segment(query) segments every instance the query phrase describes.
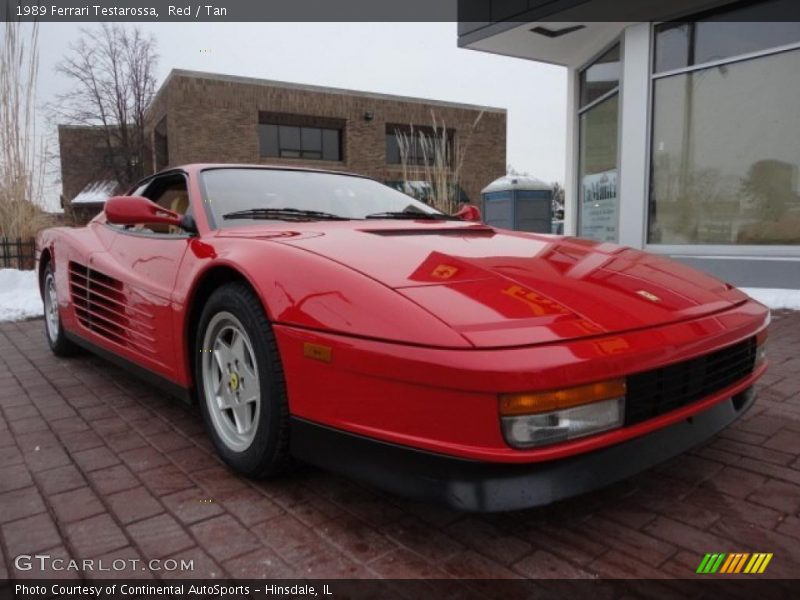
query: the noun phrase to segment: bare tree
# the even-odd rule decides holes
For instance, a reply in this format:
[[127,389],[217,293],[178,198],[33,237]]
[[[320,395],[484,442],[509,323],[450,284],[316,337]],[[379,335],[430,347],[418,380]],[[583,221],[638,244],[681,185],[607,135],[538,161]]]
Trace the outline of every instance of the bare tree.
[[561,183],[556,181],[552,183],[552,209],[555,216],[554,218],[564,219],[565,197],[565,190]]
[[525,171],[520,171],[515,168],[511,163],[508,163],[506,169],[507,175],[512,176],[530,176],[529,172]]
[[37,136],[35,116],[36,96],[36,83],[38,71],[38,25],[34,23],[30,27],[28,37],[19,22],[9,20],[4,23],[3,41],[0,45],[0,237],[15,238],[28,238],[34,235],[38,229],[49,224],[43,209],[44,158],[46,151],[43,139]]
[[[395,134],[398,144],[403,177],[407,191],[423,199],[440,211],[450,214],[458,212],[460,200],[460,179],[462,167],[471,142],[471,138],[478,126],[483,115],[483,111],[478,114],[469,129],[454,137],[447,128],[445,122],[437,119],[435,112],[431,110],[432,129],[415,129],[413,125],[407,130],[396,129]],[[421,181],[425,189],[424,193],[414,189],[413,181]]]
[[72,79],[75,85],[72,90],[58,97],[54,110],[58,118],[71,124],[97,127],[101,130],[106,152],[106,164],[121,185],[131,184],[143,176],[150,159],[150,146],[144,132],[146,111],[155,94],[156,42],[152,36],[145,36],[139,28],[127,28],[118,24],[103,23],[96,29],[81,28],[81,37],[70,46],[70,53],[57,65],[57,71]]

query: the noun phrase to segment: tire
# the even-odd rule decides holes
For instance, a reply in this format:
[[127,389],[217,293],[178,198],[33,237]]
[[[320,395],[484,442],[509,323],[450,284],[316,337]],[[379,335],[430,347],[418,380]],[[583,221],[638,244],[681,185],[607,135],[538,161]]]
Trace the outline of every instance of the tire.
[[55,283],[55,278],[51,261],[45,268],[42,291],[44,310],[45,337],[51,350],[56,356],[63,357],[74,356],[80,352],[80,348],[68,339],[62,324]]
[[222,286],[211,294],[201,314],[195,345],[195,375],[198,398],[208,432],[217,451],[225,463],[236,472],[251,478],[265,478],[285,472],[291,465],[289,450],[289,413],[284,375],[273,330],[260,301],[250,288],[242,283],[230,283]]

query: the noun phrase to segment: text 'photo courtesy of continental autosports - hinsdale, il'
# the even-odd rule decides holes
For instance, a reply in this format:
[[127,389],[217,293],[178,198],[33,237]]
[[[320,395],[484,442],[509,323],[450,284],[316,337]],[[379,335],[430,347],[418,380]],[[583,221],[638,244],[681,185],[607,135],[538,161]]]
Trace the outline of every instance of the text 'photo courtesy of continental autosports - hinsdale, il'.
[[672,260],[610,243],[499,229],[483,224],[474,208],[451,216],[367,177],[314,170],[241,165],[194,164],[164,171],[139,182],[127,195],[109,198],[102,212],[82,228],[49,228],[37,236],[38,268],[49,346],[60,357],[81,346],[129,367],[186,400],[198,402],[216,451],[233,470],[249,477],[279,477],[297,460],[312,463],[401,495],[472,511],[498,511],[543,505],[616,482],[685,451],[717,433],[741,416],[754,402],[753,384],[764,373],[769,310],[732,286]]

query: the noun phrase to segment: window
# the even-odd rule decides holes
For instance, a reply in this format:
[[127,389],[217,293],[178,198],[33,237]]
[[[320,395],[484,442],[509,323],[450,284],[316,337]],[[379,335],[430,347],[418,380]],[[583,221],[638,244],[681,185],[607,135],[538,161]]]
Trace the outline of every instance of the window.
[[765,2],[757,2],[738,8],[688,22],[670,22],[656,26],[654,72],[660,73],[722,60],[740,55],[753,53],[794,43],[800,40],[800,23],[796,22],[770,22],[769,15],[790,14],[796,0],[770,0]]
[[259,124],[261,157],[298,158],[316,160],[341,161],[341,131],[337,129],[292,126],[271,124]]
[[596,61],[581,71],[579,85],[579,193],[578,235],[602,241],[617,241],[618,208],[617,187],[619,100],[620,44],[615,44],[612,48],[599,57]]
[[618,88],[620,77],[620,45],[616,44],[580,73],[580,103],[581,107],[585,106]]
[[[665,75],[654,74],[651,164],[648,243],[743,245],[765,244],[800,245],[800,120],[796,117],[800,100],[800,26],[795,23],[699,22],[692,24],[667,24],[656,29],[655,71],[664,70]],[[793,39],[795,47],[770,52],[768,45],[786,46]],[[746,61],[733,55],[744,52],[749,55]],[[751,56],[760,47],[761,55]]]
[[445,164],[449,166],[452,162],[454,131],[441,128],[435,129],[429,126],[386,124],[386,163],[392,165],[399,165],[404,164],[418,166],[441,164]]
[[[132,196],[140,195],[152,201],[162,207],[182,215],[191,214],[186,177],[181,173],[170,173],[158,176],[145,182],[130,192]],[[143,233],[153,233],[170,234],[182,237],[185,233],[181,228],[162,223],[142,223],[135,226],[123,226],[122,229]]]
[[[363,219],[376,213],[399,212],[440,213],[433,208],[409,196],[371,179],[357,176],[313,171],[260,168],[232,168],[209,168],[201,173],[205,204],[209,209],[211,221],[221,227],[264,224],[270,220],[256,215],[224,216],[230,213],[252,209],[274,209],[285,208],[310,211],[320,211],[350,219]],[[273,217],[273,221],[280,221],[281,217]]]
[[259,128],[259,139],[260,153],[261,157],[337,161],[342,161],[342,146],[341,141],[343,124],[337,120],[310,116],[269,114],[261,114]]

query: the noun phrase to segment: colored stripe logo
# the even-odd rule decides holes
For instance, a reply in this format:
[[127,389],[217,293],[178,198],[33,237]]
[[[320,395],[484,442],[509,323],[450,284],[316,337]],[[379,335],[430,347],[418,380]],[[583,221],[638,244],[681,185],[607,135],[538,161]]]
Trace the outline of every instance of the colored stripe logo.
[[702,560],[696,571],[699,574],[759,574],[764,573],[773,556],[773,553],[707,553]]

